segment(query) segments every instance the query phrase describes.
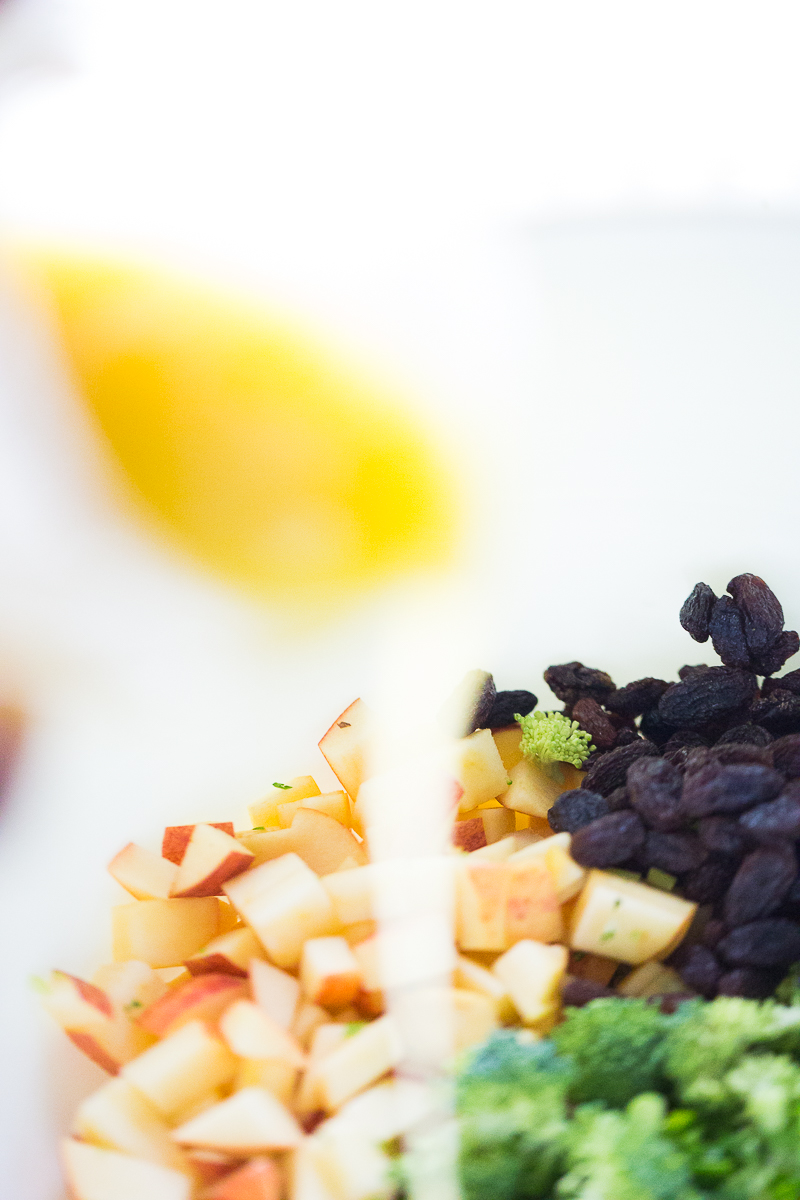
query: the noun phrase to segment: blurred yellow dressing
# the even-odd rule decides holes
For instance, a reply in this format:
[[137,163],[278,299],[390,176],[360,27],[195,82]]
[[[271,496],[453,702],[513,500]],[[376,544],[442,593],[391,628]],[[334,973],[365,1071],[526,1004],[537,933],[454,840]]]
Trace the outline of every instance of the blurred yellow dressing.
[[327,348],[249,302],[138,266],[57,254],[26,252],[20,263],[52,312],[77,384],[140,501],[175,542],[213,570],[269,601],[327,603],[402,574],[452,562],[458,518],[451,462],[413,412],[392,395],[335,358]]

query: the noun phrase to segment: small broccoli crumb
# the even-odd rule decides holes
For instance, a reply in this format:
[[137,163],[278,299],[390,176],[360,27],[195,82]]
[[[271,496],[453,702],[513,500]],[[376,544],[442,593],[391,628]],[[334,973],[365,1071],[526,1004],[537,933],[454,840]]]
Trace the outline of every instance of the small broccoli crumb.
[[579,769],[594,748],[589,733],[581,729],[577,721],[570,720],[561,713],[534,711],[526,716],[514,715],[522,730],[521,749],[526,758],[534,759],[545,766],[557,763],[568,763]]

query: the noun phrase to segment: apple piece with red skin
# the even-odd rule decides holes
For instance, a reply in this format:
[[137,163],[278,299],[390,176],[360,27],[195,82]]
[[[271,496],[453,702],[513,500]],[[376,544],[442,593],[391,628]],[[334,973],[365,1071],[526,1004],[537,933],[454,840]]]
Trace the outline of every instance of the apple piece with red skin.
[[355,800],[361,785],[370,773],[369,755],[374,726],[374,714],[359,697],[335,719],[318,744],[321,752],[347,793]]
[[258,1156],[230,1174],[208,1193],[208,1200],[281,1200],[282,1190],[281,1172],[273,1159],[265,1156]]
[[249,998],[249,987],[245,981],[229,974],[203,974],[193,978],[172,990],[137,1015],[136,1020],[137,1025],[158,1037],[168,1036],[192,1020],[203,1020],[213,1024],[231,1003],[238,999]]
[[476,850],[486,846],[487,841],[484,823],[480,816],[457,822],[453,829],[452,841],[455,846],[468,852]]
[[133,1024],[125,1014],[118,1011],[109,997],[101,988],[63,972],[55,971],[44,986],[42,1003],[74,1043],[89,1059],[114,1076],[122,1066],[152,1044],[153,1038],[149,1033]]
[[[171,826],[165,828],[162,843],[162,857],[177,865],[181,864],[185,852],[192,835],[195,824]],[[208,822],[209,825],[233,836],[234,832],[233,821]]]
[[137,900],[164,899],[169,897],[177,872],[175,864],[134,843],[129,843],[110,862],[107,869],[114,879]]
[[229,1175],[238,1167],[240,1160],[222,1152],[202,1149],[191,1149],[185,1152],[185,1158],[198,1177],[201,1184],[209,1187]]
[[186,969],[194,976],[205,974],[226,974],[247,978],[251,960],[264,958],[264,952],[258,940],[249,928],[242,926],[220,936],[214,939],[204,948],[185,962]]
[[254,861],[254,855],[230,834],[213,826],[201,823],[195,826],[172,885],[170,894],[174,898],[185,898],[219,895],[223,883],[244,871]]
[[300,979],[306,1000],[323,1007],[340,1009],[352,1003],[358,995],[363,981],[361,969],[353,952],[344,937],[334,936],[308,939],[304,945],[300,967]]

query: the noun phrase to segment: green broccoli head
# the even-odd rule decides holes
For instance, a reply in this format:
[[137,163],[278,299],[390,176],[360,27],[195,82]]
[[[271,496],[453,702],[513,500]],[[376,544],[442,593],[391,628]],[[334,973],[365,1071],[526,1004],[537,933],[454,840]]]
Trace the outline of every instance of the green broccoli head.
[[639,999],[596,999],[584,1007],[566,1009],[564,1022],[553,1030],[551,1037],[558,1051],[572,1061],[576,1074],[570,1089],[573,1102],[602,1101],[613,1107],[622,1107],[638,1094],[659,1088],[664,1081],[663,1062],[665,1051],[665,1035],[672,1018],[662,1014],[659,1008]]
[[551,1042],[532,1040],[530,1035],[501,1032],[494,1035],[471,1055],[457,1081],[457,1108],[459,1120],[461,1189],[465,1200],[528,1200],[549,1195],[563,1164],[562,1140],[567,1126],[566,1094],[572,1072],[569,1064],[559,1059]]
[[525,757],[535,760],[545,766],[561,762],[580,768],[594,747],[591,742],[590,734],[581,729],[577,721],[570,720],[561,713],[535,711],[525,716],[515,715],[515,720],[520,724],[522,731],[521,748]]
[[689,1158],[664,1134],[665,1102],[660,1095],[644,1093],[632,1100],[625,1111],[608,1111],[597,1105],[586,1105],[577,1110],[569,1131],[567,1155],[567,1172],[559,1181],[556,1192],[559,1200],[700,1200],[700,1195],[692,1185]]

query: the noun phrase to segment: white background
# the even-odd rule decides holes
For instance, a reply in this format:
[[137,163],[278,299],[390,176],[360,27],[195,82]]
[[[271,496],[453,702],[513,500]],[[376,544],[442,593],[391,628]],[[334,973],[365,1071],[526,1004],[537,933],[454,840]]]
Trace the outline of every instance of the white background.
[[[0,220],[8,236],[33,234],[143,254],[247,287],[299,314],[406,386],[460,447],[476,511],[469,560],[433,609],[454,669],[493,667],[500,686],[537,688],[546,664],[573,657],[610,670],[620,682],[713,657],[679,630],[677,608],[698,578],[719,589],[742,569],[763,574],[783,599],[792,628],[800,623],[796,449],[800,435],[799,12],[793,3],[324,2],[120,0],[1,0],[0,71],[22,64],[0,95]],[[314,741],[354,694],[380,689],[385,632],[402,597],[359,606],[335,625],[301,640],[215,583],[178,568],[110,509],[57,363],[6,290],[0,303],[0,651],[9,686],[27,699],[34,721],[18,781],[0,822],[3,983],[0,1058],[4,1066],[0,1177],[13,1200],[56,1200],[60,1193],[52,1146],[76,1094],[95,1078],[37,1015],[25,979],[52,966],[88,971],[106,949],[105,907],[114,897],[102,865],[128,839],[154,843],[164,822],[235,816],[275,778],[318,768]]]

